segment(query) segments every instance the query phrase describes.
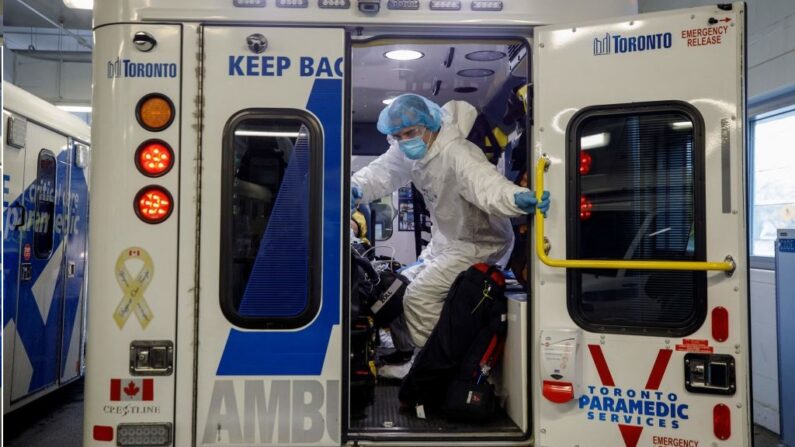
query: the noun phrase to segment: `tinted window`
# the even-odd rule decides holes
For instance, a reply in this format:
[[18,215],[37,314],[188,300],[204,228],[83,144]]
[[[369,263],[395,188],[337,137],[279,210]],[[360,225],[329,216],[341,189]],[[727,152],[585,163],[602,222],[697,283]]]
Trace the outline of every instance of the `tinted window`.
[[320,269],[312,267],[315,252],[314,241],[318,240],[317,218],[311,218],[318,209],[313,204],[319,196],[316,189],[320,184],[320,171],[311,167],[318,160],[316,134],[303,118],[263,113],[249,113],[232,120],[227,127],[224,152],[223,233],[221,250],[222,306],[228,318],[237,324],[246,327],[298,327],[309,321],[320,303],[315,289],[315,277]]
[[[574,162],[569,163],[571,197],[568,212],[569,257],[577,259],[652,260],[704,260],[703,213],[703,150],[701,122],[689,108],[655,106],[628,111],[592,110],[580,115],[570,128],[569,155]],[[702,323],[705,312],[705,272],[667,271],[570,269],[569,273],[570,309],[575,319],[587,329],[605,332],[659,333],[668,335],[693,332]]]
[[51,151],[44,149],[39,154],[37,165],[36,196],[33,231],[33,244],[35,256],[44,259],[49,258],[53,249],[53,234],[55,211],[56,159]]

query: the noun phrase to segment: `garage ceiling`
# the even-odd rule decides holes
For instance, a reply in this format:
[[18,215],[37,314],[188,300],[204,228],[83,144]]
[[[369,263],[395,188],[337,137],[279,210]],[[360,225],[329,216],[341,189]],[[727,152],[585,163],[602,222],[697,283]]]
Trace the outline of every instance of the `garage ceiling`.
[[92,29],[92,14],[90,10],[80,10],[68,8],[64,5],[62,0],[4,0],[4,26],[15,27],[34,27],[47,28],[53,26],[42,18],[37,15],[28,8],[23,5],[26,4],[30,6],[46,16],[56,22],[62,22],[64,27],[68,29]]

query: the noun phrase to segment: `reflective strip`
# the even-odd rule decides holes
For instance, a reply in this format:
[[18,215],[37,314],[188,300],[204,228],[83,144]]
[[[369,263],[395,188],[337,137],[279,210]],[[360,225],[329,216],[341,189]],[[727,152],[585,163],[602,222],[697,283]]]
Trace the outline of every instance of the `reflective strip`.
[[371,306],[371,311],[376,315],[384,305],[390,300],[403,284],[404,283],[397,278],[390,286],[386,292]]
[[732,212],[731,207],[731,162],[730,139],[730,120],[725,118],[721,120],[721,173],[722,195],[722,213],[727,214]]

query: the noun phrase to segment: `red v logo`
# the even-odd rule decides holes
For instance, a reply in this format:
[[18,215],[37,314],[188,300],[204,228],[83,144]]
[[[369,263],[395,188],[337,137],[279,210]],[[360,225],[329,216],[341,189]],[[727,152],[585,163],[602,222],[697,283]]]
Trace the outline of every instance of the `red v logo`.
[[[651,391],[658,390],[671,357],[673,351],[669,349],[660,349],[658,353],[646,384],[645,389]],[[607,363],[600,345],[588,345],[589,350],[594,361],[594,363],[603,386],[615,387],[615,383]],[[643,426],[638,426],[619,424],[618,426],[626,447],[636,447],[643,429]]]

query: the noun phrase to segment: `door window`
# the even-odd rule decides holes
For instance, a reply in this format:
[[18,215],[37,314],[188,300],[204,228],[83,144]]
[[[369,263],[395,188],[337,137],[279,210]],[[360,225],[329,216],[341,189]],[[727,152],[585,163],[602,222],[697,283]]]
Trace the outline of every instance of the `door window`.
[[233,323],[250,328],[273,328],[298,327],[310,321],[319,307],[319,267],[315,265],[319,255],[319,188],[322,173],[317,164],[321,159],[318,149],[320,132],[314,121],[300,112],[271,113],[255,111],[240,114],[227,125],[224,138],[221,258],[221,303],[226,315]]
[[39,154],[37,164],[36,194],[33,230],[33,245],[35,257],[42,259],[47,259],[51,256],[53,249],[55,209],[56,161],[54,153],[46,149],[42,149]]
[[[683,103],[644,106],[593,108],[587,109],[574,118],[569,128],[569,187],[568,220],[568,256],[576,259],[704,261],[705,257],[704,221],[703,126],[697,111]],[[695,331],[704,320],[706,311],[705,272],[632,270],[569,269],[569,309],[574,320],[590,331],[671,335],[683,335]]]

